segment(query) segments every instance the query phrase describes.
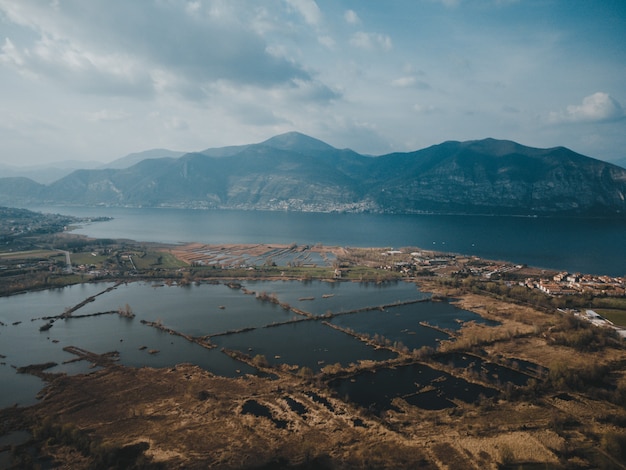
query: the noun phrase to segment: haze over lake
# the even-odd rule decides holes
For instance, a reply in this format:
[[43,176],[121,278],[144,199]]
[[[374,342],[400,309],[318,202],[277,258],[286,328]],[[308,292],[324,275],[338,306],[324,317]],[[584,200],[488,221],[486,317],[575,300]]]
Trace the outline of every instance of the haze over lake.
[[209,244],[236,243],[317,244],[360,247],[412,247],[480,256],[487,259],[502,260],[550,269],[596,274],[622,276],[626,274],[626,219],[439,215],[350,214],[285,212],[133,208],[74,207],[32,207],[37,211],[61,213],[81,217],[111,216],[114,220],[83,225],[73,232],[99,238],[125,238],[140,241],[171,243],[199,242]]

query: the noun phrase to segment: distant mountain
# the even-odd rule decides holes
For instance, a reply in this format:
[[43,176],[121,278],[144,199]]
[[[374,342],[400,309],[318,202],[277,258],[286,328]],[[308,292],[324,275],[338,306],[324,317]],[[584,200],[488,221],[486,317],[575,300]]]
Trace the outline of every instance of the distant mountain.
[[[333,147],[319,140],[297,132],[289,132],[284,134],[273,137],[257,145],[261,145],[277,149],[293,151],[298,153],[307,152],[322,152],[335,150]],[[199,153],[209,156],[218,157],[232,156],[245,150],[255,144],[248,145],[230,146],[218,148],[209,148]]]
[[421,212],[524,215],[539,214],[582,214],[626,216],[626,169],[575,153],[565,148],[540,149],[528,147],[509,141],[490,139],[465,142],[450,141],[414,152],[397,153],[374,157],[365,156],[348,149],[337,149],[321,141],[299,133],[288,133],[254,144],[211,149],[176,157],[146,159],[130,167],[118,169],[79,170],[47,186],[21,180],[0,179],[0,203],[22,197],[31,202],[67,204],[71,203],[161,207],[215,208],[274,210],[415,213]]
[[69,161],[50,162],[50,164],[46,164],[30,166],[20,166],[0,165],[0,175],[3,177],[25,177],[42,184],[48,184],[65,176],[78,169],[95,169],[102,165],[102,162],[89,161],[91,162],[67,160]]
[[6,178],[0,178],[0,196],[1,204],[7,206],[18,206],[30,204],[36,204],[41,202],[46,186],[25,177],[8,177]]
[[261,145],[277,149],[285,150],[305,154],[313,154],[321,152],[335,152],[337,149],[322,141],[303,134],[298,132],[289,132],[271,138],[261,143]]
[[109,163],[100,166],[101,169],[123,169],[134,165],[146,159],[167,158],[177,158],[185,154],[185,152],[176,151],[165,149],[153,149],[129,154],[124,157],[119,158]]

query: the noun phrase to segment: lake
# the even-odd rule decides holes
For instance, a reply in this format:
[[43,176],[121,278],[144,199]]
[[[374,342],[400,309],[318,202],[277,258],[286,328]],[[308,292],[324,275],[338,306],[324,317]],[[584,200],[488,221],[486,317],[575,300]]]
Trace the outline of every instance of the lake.
[[76,229],[75,233],[101,238],[125,238],[140,241],[172,243],[199,242],[209,244],[234,243],[317,244],[360,247],[413,247],[480,256],[487,259],[502,260],[549,269],[617,276],[626,276],[626,219],[580,218],[436,215],[344,214],[250,211],[87,207],[39,207],[29,209],[85,217],[111,216],[115,220],[88,224]]

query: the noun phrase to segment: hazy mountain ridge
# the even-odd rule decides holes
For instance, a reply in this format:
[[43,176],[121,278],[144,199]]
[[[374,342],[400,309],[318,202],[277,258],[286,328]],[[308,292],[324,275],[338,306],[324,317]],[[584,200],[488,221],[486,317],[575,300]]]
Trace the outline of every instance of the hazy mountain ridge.
[[179,158],[187,152],[176,151],[165,149],[152,149],[144,151],[129,154],[106,164],[99,166],[99,169],[121,169],[128,168],[142,161],[147,159],[170,158]]
[[41,184],[49,184],[69,174],[78,169],[94,169],[100,167],[103,163],[94,161],[90,162],[82,161],[84,162],[73,161],[64,161],[54,162],[48,165],[15,166],[0,164],[0,173],[1,177],[25,177]]
[[505,214],[590,214],[623,216],[626,212],[626,169],[573,152],[565,148],[537,149],[509,141],[491,139],[463,142],[450,141],[421,150],[373,157],[361,155],[348,149],[337,149],[319,140],[297,133],[289,133],[274,137],[262,143],[211,149],[174,158],[147,159],[124,169],[79,170],[47,186],[21,179],[0,178],[0,203],[9,204],[32,202],[59,204],[102,204],[137,206],[319,211],[361,211],[406,213],[429,212],[447,212]]
[[77,170],[92,169],[123,169],[134,165],[146,159],[161,158],[167,157],[178,158],[187,152],[174,151],[166,149],[152,149],[144,151],[130,154],[107,163],[95,161],[80,161],[74,160],[58,161],[45,164],[26,166],[16,166],[0,164],[0,177],[25,177],[41,184],[51,184],[55,182]]

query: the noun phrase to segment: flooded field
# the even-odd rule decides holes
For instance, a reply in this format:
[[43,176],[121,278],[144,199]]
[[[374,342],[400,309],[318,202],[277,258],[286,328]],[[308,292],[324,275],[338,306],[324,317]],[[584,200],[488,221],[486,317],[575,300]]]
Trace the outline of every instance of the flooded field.
[[196,243],[192,243],[180,246],[173,250],[177,257],[189,263],[206,266],[218,266],[224,268],[245,267],[269,265],[284,266],[331,266],[337,259],[337,253],[343,251],[339,248],[333,248],[317,246],[277,245],[267,245],[263,244],[251,245],[223,245],[219,246]]
[[[87,357],[78,357],[72,347],[101,355],[115,350],[114,360],[131,367],[170,367],[180,363],[195,364],[217,375],[233,377],[259,373],[250,360],[243,362],[232,357],[241,354],[251,358],[260,356],[271,366],[285,366],[295,371],[305,367],[316,373],[330,365],[350,366],[370,361],[388,361],[397,357],[396,348],[416,350],[424,346],[436,347],[439,341],[451,339],[450,334],[469,321],[484,322],[478,315],[457,308],[445,302],[431,302],[429,294],[418,291],[416,284],[405,282],[382,283],[267,281],[241,281],[228,283],[206,283],[182,287],[146,282],[85,284],[0,298],[0,377],[4,385],[0,393],[0,407],[33,404],[44,382],[38,378],[17,372],[18,368],[34,364],[54,363],[45,369],[45,373],[85,374],[98,369]],[[476,385],[426,366],[413,365],[394,368],[383,368],[332,382],[333,389],[366,408],[387,409],[394,398],[401,397],[408,403],[431,409],[453,406],[454,400],[474,401],[479,395],[490,396],[495,390]],[[519,385],[529,376],[507,369],[507,375],[493,365],[451,356],[440,358],[446,365],[451,361],[463,369],[475,368],[489,379],[510,381]],[[223,348],[237,353],[224,354]]]
[[330,320],[333,324],[372,336],[377,335],[394,343],[400,343],[410,349],[418,349],[423,346],[436,347],[441,340],[450,339],[450,337],[444,330],[454,331],[460,329],[463,323],[470,321],[485,322],[482,318],[472,312],[461,310],[446,302],[418,302],[410,304],[388,307],[383,310],[374,310],[352,314],[338,316]]
[[223,336],[215,338],[216,343],[221,347],[245,351],[252,355],[260,354],[266,357],[269,363],[274,365],[283,363],[295,366],[304,366],[318,372],[324,365],[339,363],[344,366],[363,360],[383,361],[396,357],[395,353],[386,349],[376,349],[356,339],[341,332],[328,327],[317,321],[307,321],[282,325],[275,327],[254,330],[238,334]]
[[482,396],[489,398],[496,395],[497,390],[472,383],[465,380],[420,364],[383,369],[365,372],[351,378],[344,378],[332,381],[330,385],[339,395],[377,413],[394,408],[392,401],[398,397],[410,404],[421,408],[434,410],[455,407],[454,400],[459,400],[469,403],[475,402]]
[[431,294],[420,292],[414,283],[406,282],[379,283],[369,282],[334,282],[312,281],[308,282],[294,281],[248,281],[244,284],[253,291],[274,294],[283,302],[314,315],[323,315],[329,312],[338,313],[353,311],[369,307],[374,307],[418,300],[429,298]]
[[477,375],[486,380],[494,383],[503,384],[510,382],[514,385],[521,386],[527,385],[529,380],[539,374],[539,371],[535,372],[525,371],[523,367],[514,362],[510,367],[506,367],[486,361],[479,357],[467,354],[453,353],[437,355],[434,359],[442,364],[446,364],[457,369],[462,369],[467,371],[473,375]]

